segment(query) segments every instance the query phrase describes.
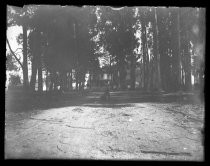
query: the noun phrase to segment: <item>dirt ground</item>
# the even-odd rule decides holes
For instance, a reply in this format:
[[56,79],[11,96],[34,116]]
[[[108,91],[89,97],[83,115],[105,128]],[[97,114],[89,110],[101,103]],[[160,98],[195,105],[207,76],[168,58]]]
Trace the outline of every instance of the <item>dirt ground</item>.
[[[100,102],[98,99],[99,95],[94,98],[92,102],[75,105],[70,104],[59,108],[52,108],[27,112],[15,113],[6,111],[5,118],[5,159],[13,158],[42,159],[101,159],[106,160],[121,159],[125,160],[129,159],[140,160],[189,160],[204,161],[204,148],[202,144],[201,129],[204,123],[204,106],[201,104],[188,104],[168,103],[148,102],[118,103]],[[87,96],[82,100],[90,100],[91,96]],[[66,103],[70,102],[67,98]]]

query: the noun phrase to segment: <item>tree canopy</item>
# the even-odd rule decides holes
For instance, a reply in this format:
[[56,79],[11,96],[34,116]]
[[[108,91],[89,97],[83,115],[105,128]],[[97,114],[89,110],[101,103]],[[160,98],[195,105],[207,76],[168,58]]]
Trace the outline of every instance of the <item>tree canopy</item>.
[[[111,7],[99,6],[68,7],[44,5],[33,5],[20,8],[8,6],[7,15],[7,27],[18,25],[23,27],[23,33],[17,37],[18,43],[23,45],[23,63],[18,62],[23,70],[25,84],[27,84],[28,70],[28,57],[32,64],[32,72],[30,82],[31,87],[34,91],[37,71],[40,89],[42,91],[43,71],[46,71],[46,77],[50,76],[50,87],[55,89],[59,85],[64,89],[70,88],[75,80],[77,89],[83,89],[87,72],[90,76],[89,83],[92,79],[97,82],[101,70],[100,63],[100,59],[103,59],[108,73],[112,78],[111,82],[124,90],[129,83],[132,89],[138,88],[146,90],[161,89],[168,91],[183,89],[190,90],[192,86],[191,75],[201,82],[203,77],[201,65],[204,59],[205,35],[205,9],[199,8],[176,8],[134,7],[125,7],[119,10],[114,10]],[[11,54],[8,58],[12,56],[18,61],[17,56],[14,51],[10,49]],[[12,69],[13,60],[8,63]],[[136,85],[136,77],[141,78]],[[130,71],[129,82],[127,76]],[[141,71],[138,74],[137,69]],[[8,45],[11,43],[7,40]]]

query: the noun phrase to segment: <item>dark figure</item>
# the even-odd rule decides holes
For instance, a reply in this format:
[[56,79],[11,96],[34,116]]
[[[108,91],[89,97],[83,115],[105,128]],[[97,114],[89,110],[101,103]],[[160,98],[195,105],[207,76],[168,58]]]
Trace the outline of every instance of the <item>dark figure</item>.
[[110,100],[110,92],[109,85],[106,86],[105,94],[106,100]]
[[110,96],[109,83],[108,84],[107,82],[106,87],[104,94],[101,96],[101,100],[110,100]]

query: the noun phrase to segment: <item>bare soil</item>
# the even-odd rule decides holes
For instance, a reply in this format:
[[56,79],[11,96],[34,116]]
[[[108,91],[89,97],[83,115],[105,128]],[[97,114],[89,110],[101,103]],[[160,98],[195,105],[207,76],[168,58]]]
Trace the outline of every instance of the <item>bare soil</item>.
[[108,102],[98,100],[101,94],[93,94],[81,98],[81,100],[77,100],[77,104],[71,98],[66,98],[62,101],[63,105],[58,107],[54,107],[59,101],[49,102],[48,105],[53,104],[52,109],[51,107],[22,112],[6,111],[5,116],[5,159],[13,158],[42,159],[100,159],[107,160],[120,159],[125,160],[129,159],[140,160],[187,160],[204,161],[204,148],[202,144],[202,139],[201,130],[204,124],[204,105],[200,103],[199,104],[170,102],[171,103],[151,102],[129,102],[126,100],[120,103],[115,101],[114,94],[111,95],[112,101]]

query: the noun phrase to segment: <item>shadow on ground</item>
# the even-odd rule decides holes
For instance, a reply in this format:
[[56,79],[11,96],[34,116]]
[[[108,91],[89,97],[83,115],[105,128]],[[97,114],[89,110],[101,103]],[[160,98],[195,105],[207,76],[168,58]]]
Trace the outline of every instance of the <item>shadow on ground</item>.
[[93,92],[77,93],[55,94],[45,94],[47,93],[41,94],[37,93],[33,94],[29,93],[17,93],[6,92],[6,102],[5,107],[6,111],[19,112],[24,112],[36,110],[41,110],[55,108],[59,108],[71,106],[80,106],[85,105],[83,106],[93,107],[98,108],[96,107],[115,108],[128,107],[132,107],[132,103],[141,103],[146,102],[161,103],[167,103],[176,102],[181,104],[185,104],[189,103],[193,104],[200,103],[199,95],[190,93],[180,94],[174,94],[176,93],[168,94],[158,94],[144,93],[124,91],[124,92],[111,92],[111,98],[109,101],[101,100],[100,97],[104,92]]
[[131,107],[134,105],[129,103],[123,104],[119,104],[105,103],[101,103],[99,104],[83,104],[83,106],[91,107],[94,108],[98,108],[102,107],[107,108],[118,108],[127,107]]

